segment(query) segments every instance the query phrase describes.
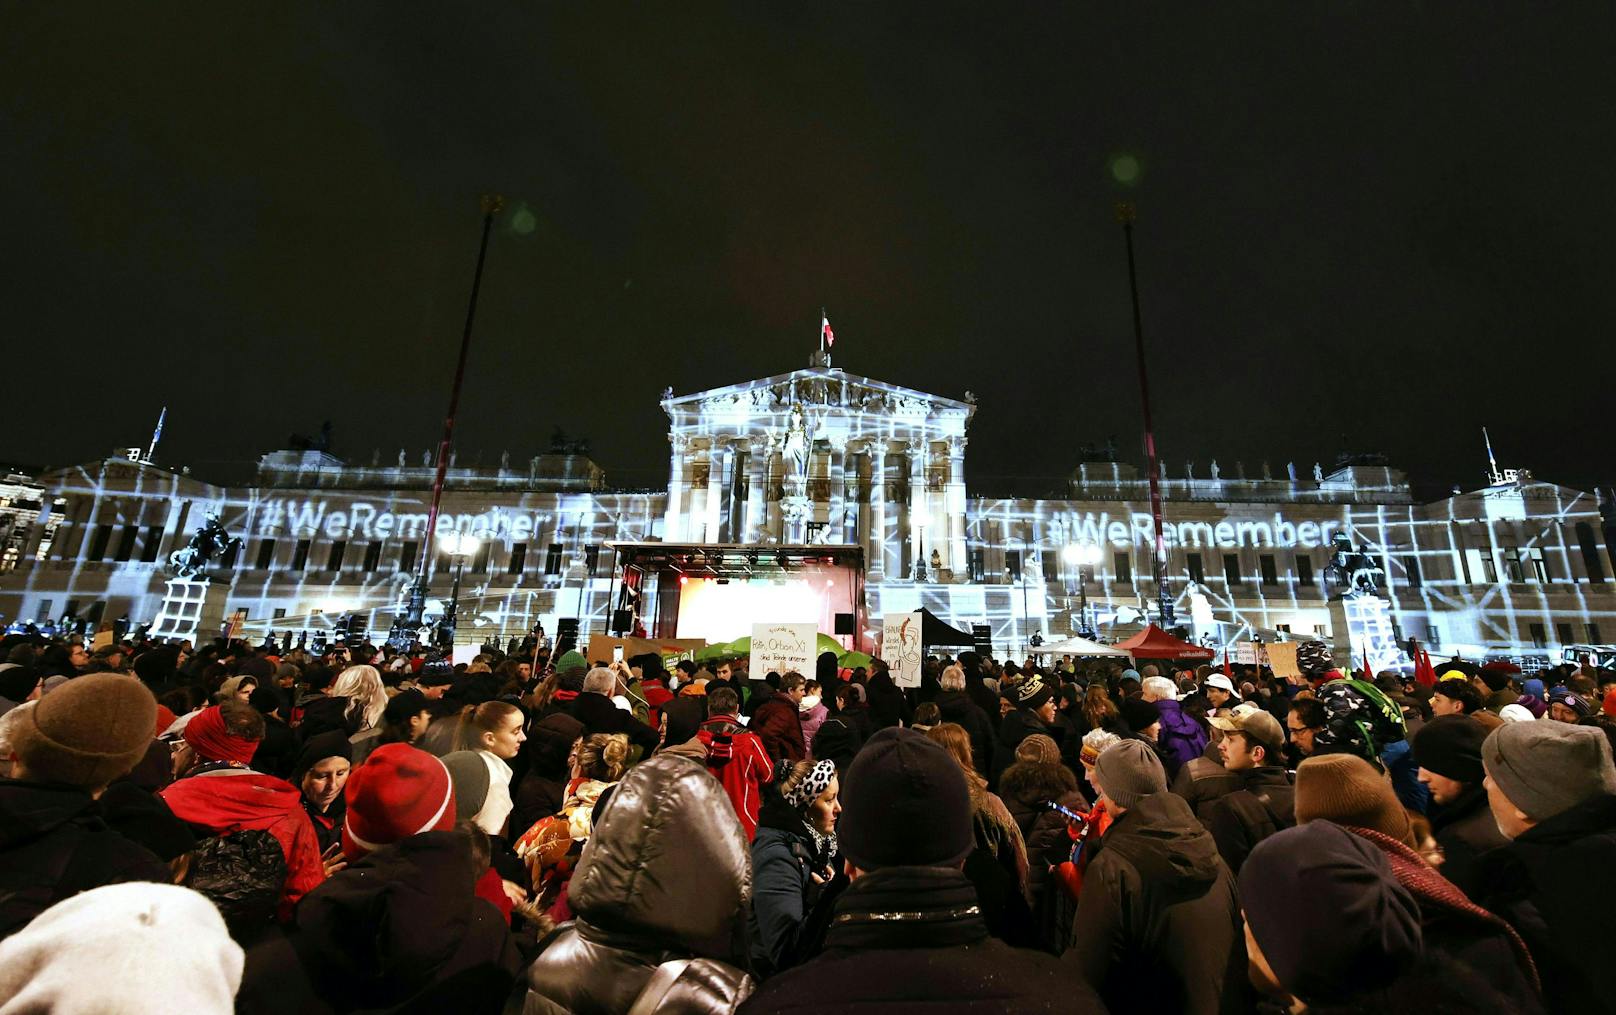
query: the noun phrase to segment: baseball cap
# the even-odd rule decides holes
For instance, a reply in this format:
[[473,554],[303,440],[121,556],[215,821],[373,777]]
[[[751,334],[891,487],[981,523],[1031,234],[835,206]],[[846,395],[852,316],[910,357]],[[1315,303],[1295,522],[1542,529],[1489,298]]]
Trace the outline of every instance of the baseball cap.
[[1259,708],[1246,709],[1242,708],[1226,716],[1210,716],[1207,721],[1214,727],[1227,732],[1240,732],[1273,752],[1282,748],[1285,742],[1285,734],[1279,722],[1269,713]]

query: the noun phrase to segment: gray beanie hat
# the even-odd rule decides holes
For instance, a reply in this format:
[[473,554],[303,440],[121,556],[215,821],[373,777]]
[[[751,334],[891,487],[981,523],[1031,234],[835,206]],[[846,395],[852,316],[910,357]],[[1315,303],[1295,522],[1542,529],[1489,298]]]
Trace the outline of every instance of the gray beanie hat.
[[1484,769],[1512,804],[1534,821],[1541,822],[1603,794],[1616,794],[1616,771],[1608,739],[1599,727],[1574,725],[1548,720],[1507,723],[1492,731],[1483,743],[1481,753]]
[[456,806],[456,820],[469,820],[480,812],[487,798],[491,781],[489,770],[480,753],[476,751],[456,751],[444,755],[441,759],[451,778]]
[[1167,790],[1166,775],[1161,762],[1149,745],[1140,740],[1124,740],[1102,750],[1095,763],[1094,774],[1101,790],[1105,796],[1123,808],[1131,808],[1143,797]]

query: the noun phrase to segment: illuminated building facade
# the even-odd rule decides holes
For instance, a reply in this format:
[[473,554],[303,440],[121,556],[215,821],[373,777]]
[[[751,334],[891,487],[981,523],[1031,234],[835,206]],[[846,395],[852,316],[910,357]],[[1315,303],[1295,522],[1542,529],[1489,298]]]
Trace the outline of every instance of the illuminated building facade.
[[[607,542],[648,542],[757,546],[859,545],[864,550],[867,617],[925,607],[962,629],[985,624],[998,651],[1023,652],[1034,633],[1049,640],[1089,628],[1103,637],[1121,637],[1154,615],[1148,483],[1134,466],[1111,460],[1078,464],[1061,499],[996,498],[967,491],[964,466],[974,399],[942,397],[844,373],[819,353],[808,369],[662,400],[669,422],[668,488],[629,492],[610,487],[601,468],[582,454],[555,452],[487,467],[451,463],[439,528],[482,536],[460,595],[461,640],[518,636],[539,621],[553,634],[560,618],[581,617],[584,631],[604,631],[617,589]],[[1336,466],[1220,470],[1216,464],[1163,478],[1170,594],[1191,635],[1219,645],[1256,636],[1319,634],[1381,666],[1397,662],[1388,645],[1414,636],[1434,652],[1554,660],[1566,646],[1616,640],[1616,529],[1596,495],[1496,469],[1488,487],[1418,504],[1403,474],[1377,461],[1346,461]],[[263,456],[250,486],[219,486],[142,461],[118,458],[38,475],[9,518],[16,566],[0,576],[0,612],[12,619],[152,620],[164,595],[164,560],[215,513],[243,546],[210,569],[227,589],[227,611],[246,610],[249,632],[326,631],[339,615],[384,632],[406,596],[419,554],[434,550],[424,532],[433,471],[427,459],[352,464],[320,451],[278,451]],[[1384,572],[1369,622],[1350,618],[1325,575],[1342,537]],[[434,553],[431,617],[449,586],[449,560]]]

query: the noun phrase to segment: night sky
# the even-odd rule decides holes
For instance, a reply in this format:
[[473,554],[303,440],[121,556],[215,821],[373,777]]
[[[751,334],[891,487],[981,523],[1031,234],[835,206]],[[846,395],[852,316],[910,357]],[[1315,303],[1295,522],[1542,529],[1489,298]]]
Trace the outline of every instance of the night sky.
[[[475,258],[481,192],[508,199],[490,247],[458,439],[462,462],[542,451],[555,426],[587,438],[616,486],[666,485],[664,385],[683,393],[805,367],[827,306],[846,371],[980,402],[967,461],[973,493],[1044,492],[1075,467],[1078,443],[1116,436],[1124,457],[1142,458],[1124,251],[1113,203],[1133,199],[1160,452],[1173,475],[1187,462],[1310,467],[1342,450],[1379,450],[1434,490],[1482,485],[1484,423],[1504,465],[1581,488],[1613,482],[1608,405],[1616,369],[1616,116],[1612,13],[1568,13],[1533,4],[747,4],[531,5],[482,10],[460,4],[11,4],[0,18],[0,317],[9,387],[0,459],[37,465],[85,461],[148,439],[160,406],[171,406],[160,459],[229,480],[260,453],[332,420],[337,454],[361,461],[436,444]],[[1132,187],[1115,179],[1120,154],[1141,168]]]

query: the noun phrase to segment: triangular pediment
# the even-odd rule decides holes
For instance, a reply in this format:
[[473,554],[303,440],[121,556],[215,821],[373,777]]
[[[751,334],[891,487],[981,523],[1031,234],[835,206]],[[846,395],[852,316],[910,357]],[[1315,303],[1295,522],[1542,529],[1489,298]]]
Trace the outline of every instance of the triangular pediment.
[[825,367],[810,367],[787,373],[678,396],[666,391],[661,405],[674,420],[696,416],[744,413],[766,414],[787,412],[792,405],[832,407],[849,412],[920,418],[943,416],[971,416],[976,408],[973,402],[954,399]]

